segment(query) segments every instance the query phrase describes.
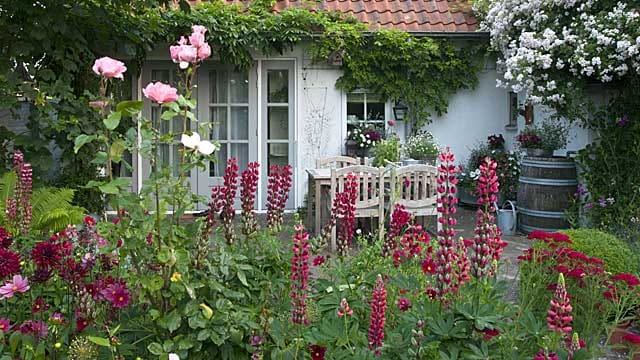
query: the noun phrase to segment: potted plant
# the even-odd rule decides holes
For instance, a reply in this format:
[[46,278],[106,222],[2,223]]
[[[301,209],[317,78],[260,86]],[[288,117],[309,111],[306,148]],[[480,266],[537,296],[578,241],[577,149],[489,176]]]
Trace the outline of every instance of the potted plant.
[[382,140],[382,135],[376,129],[360,126],[358,126],[347,132],[347,138],[346,145],[347,155],[356,157],[358,156],[363,157],[368,156],[369,150],[378,142]]
[[403,146],[402,150],[404,154],[408,159],[419,160],[427,164],[435,166],[438,153],[439,155],[440,149],[438,143],[430,132],[422,131],[408,138]]
[[374,156],[373,165],[376,166],[381,167],[385,166],[389,163],[394,163],[399,162],[400,158],[400,142],[398,136],[390,136],[389,138],[375,142],[375,144],[372,151]]
[[520,147],[526,150],[528,156],[539,157],[551,157],[554,151],[565,147],[568,139],[568,132],[569,128],[565,125],[556,121],[555,122],[547,120],[543,122],[538,126],[534,126],[530,125],[524,128],[518,135],[516,139]]

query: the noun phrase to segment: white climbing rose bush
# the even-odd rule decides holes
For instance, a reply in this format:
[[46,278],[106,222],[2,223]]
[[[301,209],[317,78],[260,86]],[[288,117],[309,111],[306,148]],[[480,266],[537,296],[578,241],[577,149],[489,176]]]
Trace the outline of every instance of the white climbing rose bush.
[[637,8],[630,6],[629,2],[600,0],[495,0],[490,3],[481,28],[490,33],[492,47],[500,52],[498,66],[503,72],[503,79],[498,80],[498,85],[516,92],[526,92],[529,103],[549,105],[558,108],[570,105],[581,96],[579,91],[589,82],[610,83],[638,73],[640,66],[640,16]]

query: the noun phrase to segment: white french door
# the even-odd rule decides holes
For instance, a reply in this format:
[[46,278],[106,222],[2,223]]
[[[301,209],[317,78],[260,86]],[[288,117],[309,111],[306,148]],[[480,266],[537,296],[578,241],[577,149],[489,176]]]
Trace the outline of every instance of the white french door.
[[[295,173],[294,133],[295,115],[295,101],[294,62],[285,60],[271,60],[269,61],[262,61],[261,66],[261,125],[262,133],[260,137],[262,176],[262,203],[266,209],[267,183],[268,168],[273,165],[283,166],[288,164],[292,165]],[[293,208],[295,203],[293,197],[295,192],[292,186],[286,208]]]
[[[216,161],[209,163],[204,171],[199,170],[198,179],[198,191],[200,195],[210,196],[212,187],[222,185],[227,159],[237,157],[240,174],[246,169],[248,163],[257,160],[257,114],[256,103],[257,95],[255,70],[238,71],[230,67],[214,63],[200,68],[199,72],[200,95],[198,99],[199,120],[212,123],[208,134],[200,134],[205,138],[220,142],[220,149],[216,154]],[[238,208],[240,204],[236,201]]]
[[[192,191],[209,198],[213,187],[222,185],[227,158],[237,157],[240,173],[246,169],[249,162],[259,161],[261,174],[256,208],[266,209],[267,175],[269,166],[292,164],[295,172],[294,134],[295,115],[294,62],[289,60],[256,61],[250,70],[240,70],[214,62],[207,62],[198,69],[196,98],[198,102],[197,117],[200,123],[210,122],[204,133],[195,122],[189,124],[189,130],[200,133],[202,138],[218,141],[221,147],[216,154],[216,161],[207,164],[205,169],[195,169],[189,174]],[[177,177],[180,154],[179,136],[182,129],[182,119],[161,120],[160,107],[146,100],[144,112],[163,133],[176,132],[175,143],[161,146],[158,150],[159,163],[170,168],[172,175]],[[177,72],[175,64],[164,62],[148,62],[142,75],[143,87],[150,81],[160,81],[177,86]],[[152,165],[147,161],[143,161],[142,178],[148,178]],[[294,192],[292,188],[286,208],[294,208]],[[198,204],[198,209],[206,209],[207,203]],[[239,209],[240,203],[235,201]]]
[[[162,111],[160,106],[143,97],[144,102],[143,113],[146,117],[152,121],[154,128],[159,130],[162,135],[173,134],[173,144],[160,144],[156,150],[157,163],[153,164],[147,159],[142,160],[142,168],[140,172],[143,179],[147,179],[152,171],[157,171],[167,168],[172,176],[178,176],[180,163],[180,151],[182,147],[179,140],[183,130],[183,118],[178,116],[170,120],[161,120]],[[175,64],[164,62],[147,62],[142,75],[142,87],[146,87],[147,83],[159,81],[178,88],[179,78],[179,74],[176,68]],[[191,189],[193,192],[197,192],[197,184],[196,171],[192,170],[188,176]],[[197,124],[187,121],[187,128],[191,130],[196,129]]]

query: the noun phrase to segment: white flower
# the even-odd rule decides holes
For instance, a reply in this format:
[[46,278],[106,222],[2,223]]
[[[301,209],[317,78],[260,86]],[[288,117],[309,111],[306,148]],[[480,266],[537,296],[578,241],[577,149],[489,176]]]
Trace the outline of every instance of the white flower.
[[180,360],[180,358],[177,354],[173,353],[171,353],[168,355],[168,359],[171,360]]
[[197,151],[204,155],[209,155],[216,150],[216,146],[209,141],[205,140],[201,140],[199,133],[194,133],[190,136],[186,134],[182,134],[181,139],[181,143],[186,147]]
[[361,229],[357,229],[356,232],[356,234],[360,235],[361,233],[362,235],[362,230]]

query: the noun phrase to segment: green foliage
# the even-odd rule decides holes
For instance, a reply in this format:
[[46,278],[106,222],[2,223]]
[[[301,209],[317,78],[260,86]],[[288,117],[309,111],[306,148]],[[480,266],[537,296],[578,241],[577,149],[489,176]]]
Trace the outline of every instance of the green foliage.
[[[56,232],[64,230],[70,224],[77,224],[81,223],[86,212],[84,208],[73,205],[74,190],[70,189],[45,187],[47,188],[39,188],[33,191],[31,200],[32,210],[31,230],[35,234],[39,234],[49,232]],[[6,211],[5,213],[6,200],[12,197],[17,180],[16,173],[12,171],[6,173],[0,181],[0,223],[6,223]]]
[[373,165],[375,166],[382,167],[387,166],[389,162],[398,162],[400,159],[400,143],[398,138],[394,136],[389,137],[391,138],[386,139],[376,142],[372,150],[374,156]]
[[[640,168],[637,160],[640,156],[640,114],[640,104],[638,95],[640,91],[640,81],[635,79],[628,82],[624,88],[587,122],[586,127],[594,132],[596,140],[579,152],[578,163],[585,170],[582,174],[583,181],[589,193],[579,204],[592,226],[613,234],[624,240],[636,249],[640,244],[640,212]],[[600,205],[603,200],[605,206]]]
[[634,253],[626,243],[613,235],[600,231],[592,229],[572,229],[559,231],[570,237],[572,241],[571,248],[584,253],[589,256],[602,259],[605,263],[605,269],[613,274],[626,273],[638,273],[640,270],[640,260],[637,254]]
[[362,34],[357,26],[342,26],[343,36],[334,36],[331,31],[327,31],[316,45],[315,53],[316,59],[322,58],[334,51],[340,52],[343,56],[345,74],[337,82],[337,87],[346,91],[351,91],[359,87],[366,88],[379,94],[388,99],[403,99],[409,106],[409,117],[413,122],[412,128],[414,133],[421,129],[423,125],[430,122],[432,114],[441,115],[447,112],[448,98],[458,90],[473,88],[477,82],[477,74],[481,61],[476,61],[474,57],[483,58],[477,48],[467,46],[468,44],[454,44],[446,40],[426,37],[414,37],[406,32],[384,29],[380,29],[367,34]]

